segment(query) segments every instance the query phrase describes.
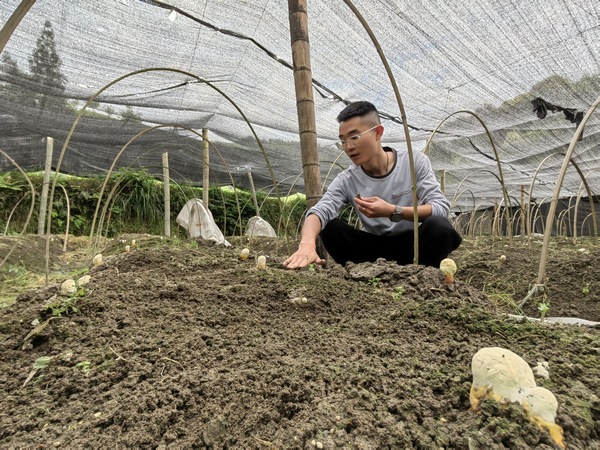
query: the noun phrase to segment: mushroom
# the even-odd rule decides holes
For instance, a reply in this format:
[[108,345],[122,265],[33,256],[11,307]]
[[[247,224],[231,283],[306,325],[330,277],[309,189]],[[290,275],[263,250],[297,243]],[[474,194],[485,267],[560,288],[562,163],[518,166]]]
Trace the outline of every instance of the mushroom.
[[445,274],[445,280],[446,284],[454,284],[454,275],[457,271],[457,267],[454,261],[450,258],[446,258],[441,261],[440,266],[440,270]]
[[472,362],[473,383],[471,388],[470,397],[471,404],[474,410],[478,409],[479,403],[483,398],[490,398],[499,402],[519,402],[529,417],[531,421],[541,428],[545,428],[556,443],[563,448],[565,447],[562,428],[554,423],[558,404],[554,395],[547,389],[536,386],[532,369],[523,359],[511,351],[500,347],[481,348],[474,356]]
[[248,258],[249,254],[249,249],[247,248],[245,248],[241,250],[239,258],[242,260],[246,260]]
[[266,269],[266,257],[263,255],[262,255],[258,257],[257,262],[257,268],[262,270]]
[[98,266],[102,264],[103,260],[103,258],[102,254],[96,254],[93,259],[92,261],[94,266]]

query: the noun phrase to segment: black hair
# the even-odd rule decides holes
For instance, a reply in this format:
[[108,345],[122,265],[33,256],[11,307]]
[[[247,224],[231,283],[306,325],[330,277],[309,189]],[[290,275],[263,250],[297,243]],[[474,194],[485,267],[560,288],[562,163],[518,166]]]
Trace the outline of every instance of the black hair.
[[375,106],[371,103],[366,101],[357,101],[349,104],[338,114],[337,119],[338,123],[348,120],[354,117],[361,117],[369,115],[376,119],[376,123],[380,123],[379,119],[379,115],[377,110]]

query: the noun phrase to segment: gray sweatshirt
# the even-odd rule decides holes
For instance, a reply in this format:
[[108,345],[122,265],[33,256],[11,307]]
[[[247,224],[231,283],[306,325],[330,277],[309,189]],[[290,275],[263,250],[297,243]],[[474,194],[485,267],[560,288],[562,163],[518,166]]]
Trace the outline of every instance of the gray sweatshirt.
[[[360,218],[365,231],[377,235],[392,235],[409,228],[412,221],[402,221],[395,223],[388,218],[368,218],[359,212],[354,199],[359,192],[363,198],[376,196],[392,204],[400,206],[413,206],[412,187],[408,150],[398,151],[385,146],[385,151],[395,151],[397,158],[392,170],[387,175],[379,177],[368,175],[361,166],[353,165],[339,174],[331,183],[320,201],[307,211],[307,215],[314,214],[318,216],[321,222],[321,228],[325,227],[329,221],[337,217],[345,205],[352,204]],[[432,215],[448,217],[450,204],[442,192],[440,186],[435,177],[429,158],[421,152],[413,152],[416,176],[417,197],[419,205],[428,204],[432,205]]]

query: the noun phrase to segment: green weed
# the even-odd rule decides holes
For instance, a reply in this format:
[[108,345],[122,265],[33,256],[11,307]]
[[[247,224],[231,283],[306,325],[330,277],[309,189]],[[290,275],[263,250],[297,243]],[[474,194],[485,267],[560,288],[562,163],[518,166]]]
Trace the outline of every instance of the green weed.
[[77,303],[80,298],[84,297],[85,293],[83,287],[79,286],[75,292],[68,297],[60,299],[57,303],[53,303],[48,305],[48,309],[52,310],[52,315],[60,318],[63,314],[67,315],[78,312]]
[[400,301],[402,298],[405,292],[405,289],[401,286],[397,286],[391,295],[392,295],[392,299],[396,301]]
[[81,361],[75,365],[75,367],[80,368],[84,373],[88,372],[91,368],[92,367],[92,363],[89,361]]
[[374,288],[378,288],[380,284],[381,280],[381,278],[377,277],[373,277],[366,283]]
[[582,293],[585,295],[589,295],[590,291],[590,287],[588,282],[582,289]]

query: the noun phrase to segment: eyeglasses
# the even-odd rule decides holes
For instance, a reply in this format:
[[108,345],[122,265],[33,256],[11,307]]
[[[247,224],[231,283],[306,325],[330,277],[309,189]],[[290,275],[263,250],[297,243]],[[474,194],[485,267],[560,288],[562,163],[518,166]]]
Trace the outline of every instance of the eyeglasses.
[[339,140],[338,143],[340,147],[352,148],[356,147],[359,143],[360,138],[365,134],[377,128],[380,125],[377,125],[365,131],[355,135],[349,137],[348,139],[344,140]]

